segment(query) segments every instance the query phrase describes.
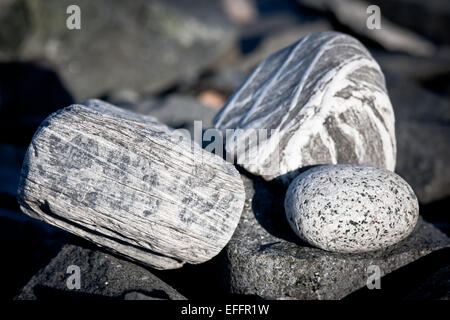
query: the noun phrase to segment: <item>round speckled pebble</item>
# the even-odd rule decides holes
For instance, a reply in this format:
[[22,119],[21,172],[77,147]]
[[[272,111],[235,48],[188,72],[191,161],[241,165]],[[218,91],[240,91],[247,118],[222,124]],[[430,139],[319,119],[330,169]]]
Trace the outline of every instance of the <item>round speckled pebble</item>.
[[290,185],[285,198],[285,205],[286,215],[290,225],[298,236],[312,245],[332,252],[365,252],[385,248],[398,242],[407,237],[413,230],[417,222],[419,211],[417,198],[409,185],[398,175],[385,169],[356,165],[326,165],[315,167],[299,175]]

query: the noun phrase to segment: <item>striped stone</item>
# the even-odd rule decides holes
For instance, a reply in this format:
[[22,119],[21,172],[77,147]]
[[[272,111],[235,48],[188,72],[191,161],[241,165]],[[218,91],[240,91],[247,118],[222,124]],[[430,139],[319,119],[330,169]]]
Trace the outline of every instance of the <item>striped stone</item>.
[[[226,139],[226,151],[229,157],[234,157],[237,163],[253,174],[259,175],[268,180],[278,179],[287,184],[298,174],[298,169],[309,165],[324,164],[354,164],[369,165],[394,170],[396,158],[396,146],[393,109],[386,90],[384,76],[379,66],[364,46],[357,40],[345,34],[334,32],[321,32],[310,34],[299,41],[265,59],[234,94],[215,118],[214,125],[223,132]],[[257,129],[267,129],[263,132]],[[232,131],[224,129],[236,129]]]
[[23,163],[18,190],[18,201],[23,212],[32,217],[61,228],[116,253],[157,269],[173,269],[182,267],[184,263],[197,264],[207,261],[219,253],[229,241],[239,221],[245,198],[243,183],[237,170],[221,158],[203,150],[196,144],[184,139],[173,130],[151,117],[135,114],[98,100],[90,100],[83,104],[71,105],[52,114],[42,123],[30,144]]

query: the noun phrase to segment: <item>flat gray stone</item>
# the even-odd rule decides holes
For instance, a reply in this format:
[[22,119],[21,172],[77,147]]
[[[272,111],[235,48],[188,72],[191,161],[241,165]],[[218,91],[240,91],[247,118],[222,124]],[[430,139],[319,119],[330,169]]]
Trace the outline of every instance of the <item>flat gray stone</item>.
[[[154,299],[183,300],[187,299],[173,288],[144,268],[100,251],[90,249],[75,245],[69,244],[64,246],[55,258],[49,264],[30,279],[17,296],[17,300],[29,300],[81,299],[105,299],[109,298],[133,300]],[[67,280],[72,274],[66,271],[71,264],[80,267],[80,289],[68,289]]]
[[247,199],[240,223],[225,251],[226,275],[228,290],[236,294],[257,295],[264,298],[287,299],[339,299],[366,285],[368,275],[366,269],[369,265],[379,265],[382,276],[431,252],[450,245],[450,239],[434,227],[420,218],[416,228],[410,236],[398,244],[384,250],[361,254],[346,254],[332,253],[311,247],[300,241],[290,229],[284,215],[283,203],[284,193],[278,186],[274,186],[257,177],[253,180],[243,176]]

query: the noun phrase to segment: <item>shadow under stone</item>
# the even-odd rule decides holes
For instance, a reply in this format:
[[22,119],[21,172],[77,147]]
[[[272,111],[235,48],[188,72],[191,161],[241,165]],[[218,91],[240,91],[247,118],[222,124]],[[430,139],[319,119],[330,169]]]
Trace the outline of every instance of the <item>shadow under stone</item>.
[[[248,177],[253,181],[254,195],[252,201],[252,209],[256,219],[259,223],[267,232],[276,237],[287,241],[295,243],[300,246],[307,247],[311,247],[310,245],[299,238],[291,228],[285,215],[284,203],[287,187],[282,184],[278,181],[266,181],[260,177],[258,177],[247,172],[243,168],[240,172]],[[306,166],[296,170],[296,175],[297,175],[317,166]],[[271,244],[265,244],[266,247],[276,243]],[[260,250],[264,250],[266,248],[260,248]]]

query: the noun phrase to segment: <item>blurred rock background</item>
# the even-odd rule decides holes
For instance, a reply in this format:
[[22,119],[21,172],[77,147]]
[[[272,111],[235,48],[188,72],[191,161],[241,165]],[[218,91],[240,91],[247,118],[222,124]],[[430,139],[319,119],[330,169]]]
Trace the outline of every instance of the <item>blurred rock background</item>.
[[[94,274],[105,272],[103,258],[91,252],[92,246],[62,231],[29,218],[21,213],[15,199],[17,183],[25,150],[40,122],[53,111],[88,98],[100,98],[136,112],[153,115],[170,126],[192,130],[194,120],[203,120],[204,129],[211,125],[214,115],[257,64],[270,54],[315,31],[336,30],[352,34],[368,47],[385,72],[388,90],[395,110],[398,151],[396,171],[411,184],[420,199],[422,217],[448,235],[450,231],[450,35],[450,2],[446,0],[376,0],[369,2],[357,0],[152,0],[121,1],[117,0],[1,0],[0,6],[0,250],[2,257],[0,273],[3,279],[0,299],[12,299],[34,274],[43,269],[34,279],[47,279],[47,286],[53,286],[45,274],[70,254],[80,257],[88,256]],[[388,289],[392,298],[449,298],[449,266],[448,253],[421,262],[421,270],[428,270],[414,286],[401,292]],[[216,267],[219,259],[200,266],[188,266],[180,270],[156,274],[188,298],[209,296],[215,283],[193,289],[186,278],[197,279]],[[67,8],[71,3],[81,7],[81,30],[69,30],[66,26]],[[368,4],[377,4],[381,10],[381,30],[369,30],[366,26]],[[397,284],[417,272],[417,267],[395,271],[387,281]],[[101,288],[95,288],[95,297],[112,295]],[[366,297],[368,292],[358,291],[348,298]],[[76,251],[76,247],[63,247],[67,242],[87,249]],[[227,296],[227,292],[219,290],[215,296]],[[172,293],[155,297],[173,297]],[[56,262],[47,263],[58,254]],[[143,298],[140,291],[133,296]],[[113,289],[120,294],[120,286]]]

